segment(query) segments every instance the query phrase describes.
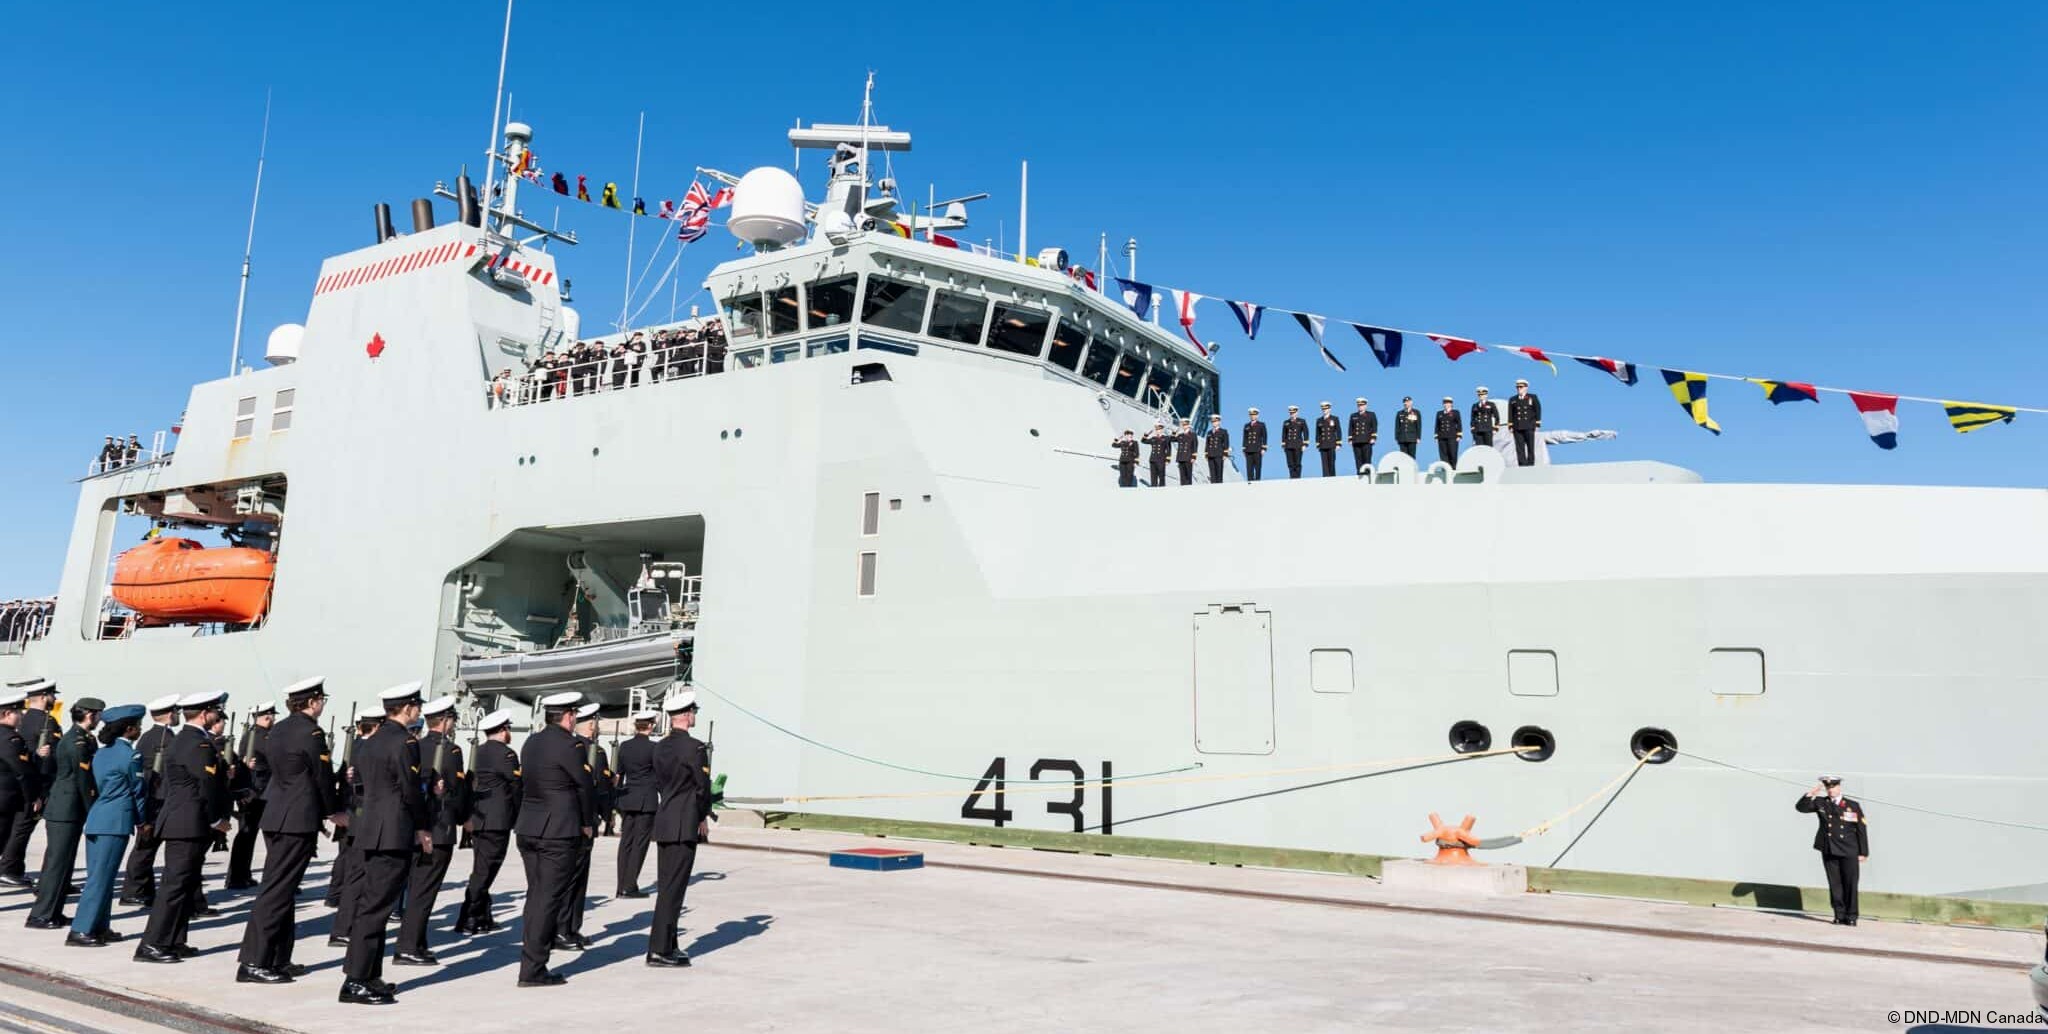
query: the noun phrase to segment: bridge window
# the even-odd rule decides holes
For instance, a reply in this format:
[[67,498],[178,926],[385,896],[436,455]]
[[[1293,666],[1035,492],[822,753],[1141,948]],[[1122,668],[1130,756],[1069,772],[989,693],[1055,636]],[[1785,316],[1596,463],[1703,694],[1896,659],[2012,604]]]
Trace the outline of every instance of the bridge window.
[[805,353],[807,357],[843,353],[850,350],[850,339],[846,334],[833,337],[813,340],[807,343]]
[[750,341],[761,336],[765,325],[765,312],[761,296],[756,293],[747,293],[727,299],[724,306],[728,315],[726,330],[729,342],[738,343]]
[[1047,313],[1026,308],[999,304],[995,309],[995,316],[988,342],[989,348],[1035,357],[1039,356],[1052,318]]
[[[1154,408],[1162,408],[1168,404],[1176,379],[1173,373],[1162,365],[1153,368],[1146,380],[1145,392],[1142,401],[1147,405]],[[1176,414],[1183,414],[1187,411],[1176,408]]]
[[1111,386],[1114,390],[1128,398],[1135,396],[1147,366],[1146,361],[1138,356],[1126,354],[1122,356],[1118,364]]
[[929,336],[943,340],[976,346],[981,342],[989,308],[987,298],[941,290],[936,293],[928,331]]
[[1049,357],[1052,362],[1071,371],[1077,369],[1088,337],[1087,331],[1079,325],[1068,319],[1060,319],[1054,332]]
[[877,553],[873,552],[861,552],[859,558],[857,594],[861,597],[871,597],[875,595],[876,570]]
[[929,290],[923,286],[870,276],[868,280],[861,318],[863,323],[881,328],[917,334],[922,329]]
[[1099,384],[1105,382],[1115,367],[1116,359],[1118,354],[1115,348],[1099,340],[1090,345],[1081,373],[1083,377]]
[[275,394],[271,432],[276,432],[291,429],[295,398],[295,388],[279,389]]
[[770,363],[780,363],[801,357],[802,347],[801,343],[792,342],[771,347],[769,358]]
[[1194,409],[1202,395],[1202,383],[1195,375],[1182,380],[1177,384],[1172,393],[1173,410],[1177,414],[1193,415]]
[[256,396],[238,399],[236,414],[232,437],[237,439],[252,437],[255,421],[255,415],[257,400]]
[[769,332],[771,336],[797,332],[800,326],[798,294],[796,286],[788,286],[769,292]]
[[851,321],[858,278],[852,274],[818,281],[808,286],[809,304],[809,329],[813,330],[842,325]]

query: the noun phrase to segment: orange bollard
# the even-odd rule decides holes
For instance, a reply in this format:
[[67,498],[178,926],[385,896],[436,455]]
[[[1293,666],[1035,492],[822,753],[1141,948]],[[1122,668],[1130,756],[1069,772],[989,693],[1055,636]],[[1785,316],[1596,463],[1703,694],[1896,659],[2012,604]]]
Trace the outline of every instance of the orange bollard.
[[1437,813],[1430,813],[1429,820],[1433,828],[1430,832],[1421,836],[1420,840],[1425,843],[1434,842],[1438,849],[1436,856],[1429,860],[1429,864],[1474,866],[1483,864],[1471,858],[1469,849],[1478,845],[1480,841],[1471,831],[1476,821],[1474,816],[1468,814],[1457,827],[1447,827]]

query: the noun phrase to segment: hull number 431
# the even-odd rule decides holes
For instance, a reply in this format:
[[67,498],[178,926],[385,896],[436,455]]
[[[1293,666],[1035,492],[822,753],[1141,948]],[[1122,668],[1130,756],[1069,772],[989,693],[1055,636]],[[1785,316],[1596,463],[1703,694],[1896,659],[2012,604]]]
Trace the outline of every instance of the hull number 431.
[[[1064,798],[1053,795],[1045,803],[1046,813],[1071,818],[1073,833],[1087,830],[1086,807],[1090,789],[1097,791],[1099,820],[1094,827],[1104,834],[1111,834],[1113,826],[1112,787],[1113,767],[1110,761],[1102,761],[1099,781],[1088,782],[1081,764],[1076,760],[1041,758],[1031,762],[1027,777],[1034,782],[1072,782],[1071,796]],[[1006,789],[1007,777],[1007,758],[999,756],[993,759],[962,805],[960,815],[965,819],[990,822],[998,828],[1014,821],[1015,813],[1008,805]],[[1033,792],[1032,798],[1047,796]]]

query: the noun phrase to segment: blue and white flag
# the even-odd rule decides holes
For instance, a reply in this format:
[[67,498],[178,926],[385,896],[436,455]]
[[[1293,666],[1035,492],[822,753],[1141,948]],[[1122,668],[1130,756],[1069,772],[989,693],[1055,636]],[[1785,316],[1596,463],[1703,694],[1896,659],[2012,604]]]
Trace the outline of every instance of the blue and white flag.
[[1340,371],[1345,371],[1345,367],[1338,359],[1324,344],[1324,329],[1326,321],[1324,316],[1300,312],[1291,312],[1296,320],[1314,341],[1326,363]]
[[1154,290],[1152,285],[1119,277],[1115,279],[1119,286],[1124,303],[1142,320],[1149,319],[1153,308]]
[[1255,340],[1265,306],[1255,303],[1226,300],[1226,304],[1237,318],[1248,338]]
[[1383,368],[1393,368],[1399,366],[1403,345],[1403,335],[1401,331],[1353,323],[1351,325],[1366,342]]

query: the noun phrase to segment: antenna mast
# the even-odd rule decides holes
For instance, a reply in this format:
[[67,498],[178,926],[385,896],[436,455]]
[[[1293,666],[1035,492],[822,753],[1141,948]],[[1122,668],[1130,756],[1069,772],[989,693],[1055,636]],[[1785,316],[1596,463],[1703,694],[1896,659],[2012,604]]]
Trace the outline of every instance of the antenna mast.
[[497,85],[494,95],[493,124],[487,141],[486,154],[486,169],[482,190],[482,202],[489,212],[494,182],[497,152],[500,142],[500,120],[504,98],[504,85],[514,0],[507,0]]
[[251,255],[253,248],[253,238],[267,148],[267,131],[271,108],[271,91],[266,89],[266,104],[253,197],[241,270],[231,350],[230,377],[234,376],[240,369],[240,349],[243,330],[247,291],[251,269]]
[[871,69],[867,74],[864,91],[861,126],[860,178],[857,189],[857,203],[855,213],[856,229],[865,225],[866,203],[866,192],[869,170],[869,158],[868,151],[869,139],[868,132],[871,122],[871,103],[874,73]]
[[[628,322],[633,290],[633,265],[635,249],[635,236],[638,218],[628,218],[628,250],[626,258],[625,279],[622,283],[622,305],[620,318],[615,328],[624,334]],[[639,117],[639,127],[636,139],[636,150],[632,194],[636,200],[639,194],[642,146],[644,142],[644,110]]]

